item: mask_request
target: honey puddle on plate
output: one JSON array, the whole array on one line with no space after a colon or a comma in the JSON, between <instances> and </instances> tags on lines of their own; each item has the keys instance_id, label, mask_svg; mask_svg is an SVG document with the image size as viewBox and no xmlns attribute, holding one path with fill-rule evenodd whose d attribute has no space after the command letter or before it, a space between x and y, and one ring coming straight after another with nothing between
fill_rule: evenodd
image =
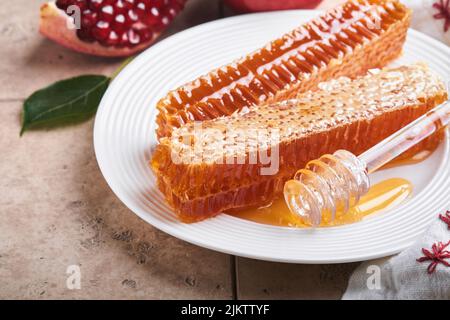
<instances>
[{"instance_id":1,"label":"honey puddle on plate","mask_svg":"<svg viewBox=\"0 0 450 320\"><path fill-rule=\"evenodd\" d=\"M367 194L361 198L360 202L349 210L346 214L341 216L337 214L338 218L333 222L322 226L332 226L352 223L359 221L367 215L389 208L398 204L411 195L412 191L412 184L407 180L399 178L393 178L381 182L372 186ZM298 217L291 213L285 203L284 199L277 199L271 205L255 209L249 209L232 213L233 216L260 223L279 226L302 227L306 227Z\"/></svg>"}]
</instances>

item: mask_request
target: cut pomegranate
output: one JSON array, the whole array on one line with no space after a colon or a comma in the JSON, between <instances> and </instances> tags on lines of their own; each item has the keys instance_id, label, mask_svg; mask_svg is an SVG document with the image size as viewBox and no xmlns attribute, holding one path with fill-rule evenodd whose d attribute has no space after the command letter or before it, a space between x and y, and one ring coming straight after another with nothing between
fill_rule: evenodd
<instances>
[{"instance_id":1,"label":"cut pomegranate","mask_svg":"<svg viewBox=\"0 0 450 320\"><path fill-rule=\"evenodd\" d=\"M170 23L183 8L186 0L59 0L43 4L41 8L40 31L43 35L62 45L80 52L101 56L117 57L128 56L140 51L149 46ZM75 17L79 12L79 18Z\"/></svg>"}]
</instances>

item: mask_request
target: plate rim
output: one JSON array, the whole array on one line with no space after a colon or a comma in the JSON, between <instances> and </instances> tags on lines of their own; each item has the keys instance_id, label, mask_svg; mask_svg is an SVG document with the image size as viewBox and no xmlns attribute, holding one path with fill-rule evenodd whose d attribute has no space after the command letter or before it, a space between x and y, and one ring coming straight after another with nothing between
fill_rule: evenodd
<instances>
[{"instance_id":1,"label":"plate rim","mask_svg":"<svg viewBox=\"0 0 450 320\"><path fill-rule=\"evenodd\" d=\"M282 259L259 253L254 255L250 253L241 251L236 248L219 247L206 241L198 240L194 237L181 232L175 232L166 225L161 223L149 213L145 216L141 213L141 209L137 208L134 203L130 203L114 184L113 179L106 174L105 163L101 161L102 157L99 153L99 135L101 134L98 123L101 116L102 111L105 107L107 98L115 90L113 84L106 91L98 108L94 123L93 134L94 151L99 168L109 187L117 198L129 209L146 223L150 224L154 227L174 237L195 245L212 250L232 255L254 259L269 261L291 263L318 264L324 264L345 263L359 261L364 261L387 256L397 253L409 246L414 242L393 247L389 252L385 250L381 253L377 252L363 256L343 258L305 259ZM179 37L184 37L186 33L192 32L198 29L207 28L211 25L226 23L232 20L246 19L248 16L294 14L298 13L315 15L323 11L319 10L281 10L283 11L255 13L234 16L207 22L198 25L181 31L162 40L142 52L128 65L117 76L118 79L122 76L135 65L139 64L141 60L145 60L146 53L155 48L163 45L167 41L174 41ZM450 131L447 130L444 145L443 157L439 164L439 168L436 172L439 172L448 160L450 148ZM445 50L449 50L447 45L431 37L416 30L410 28L407 32L411 32L416 37L432 41L436 46L441 47ZM430 179L430 183L436 178L437 173ZM428 186L416 195L416 197L428 188Z\"/></svg>"}]
</instances>

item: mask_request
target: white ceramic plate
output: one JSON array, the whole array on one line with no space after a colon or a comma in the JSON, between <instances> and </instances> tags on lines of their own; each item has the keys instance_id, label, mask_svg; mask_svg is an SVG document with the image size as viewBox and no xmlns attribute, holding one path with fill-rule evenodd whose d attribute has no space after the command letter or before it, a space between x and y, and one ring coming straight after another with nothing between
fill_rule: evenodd
<instances>
[{"instance_id":1,"label":"white ceramic plate","mask_svg":"<svg viewBox=\"0 0 450 320\"><path fill-rule=\"evenodd\" d=\"M144 52L122 71L109 88L103 99L96 116L94 135L95 150L100 169L111 188L124 204L145 221L173 236L206 248L237 255L266 260L300 263L334 263L366 260L396 253L410 245L449 202L450 179L449 144L448 138L431 157L420 164L381 171L372 177L377 181L390 177L404 177L413 182L415 188L412 198L395 208L369 217L360 222L349 225L322 229L298 229L272 226L255 223L224 215L195 224L179 223L155 186L155 179L148 165L155 142L155 104L169 91L196 77L252 51L316 15L318 11L286 11L237 16L204 24L179 33L155 45ZM425 61L448 82L450 71L450 48L420 33L410 30L403 56L397 63Z\"/></svg>"}]
</instances>

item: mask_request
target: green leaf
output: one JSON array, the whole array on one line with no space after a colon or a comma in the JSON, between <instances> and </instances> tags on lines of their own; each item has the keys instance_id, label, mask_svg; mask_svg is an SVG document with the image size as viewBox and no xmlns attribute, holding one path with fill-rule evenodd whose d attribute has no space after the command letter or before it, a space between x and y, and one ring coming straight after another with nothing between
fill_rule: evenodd
<instances>
[{"instance_id":1,"label":"green leaf","mask_svg":"<svg viewBox=\"0 0 450 320\"><path fill-rule=\"evenodd\" d=\"M95 113L103 95L109 84L111 78L100 75L84 75L60 81L35 92L25 100L23 107L21 136L27 130L33 128L55 126L69 124L79 122L88 119Z\"/></svg>"}]
</instances>

